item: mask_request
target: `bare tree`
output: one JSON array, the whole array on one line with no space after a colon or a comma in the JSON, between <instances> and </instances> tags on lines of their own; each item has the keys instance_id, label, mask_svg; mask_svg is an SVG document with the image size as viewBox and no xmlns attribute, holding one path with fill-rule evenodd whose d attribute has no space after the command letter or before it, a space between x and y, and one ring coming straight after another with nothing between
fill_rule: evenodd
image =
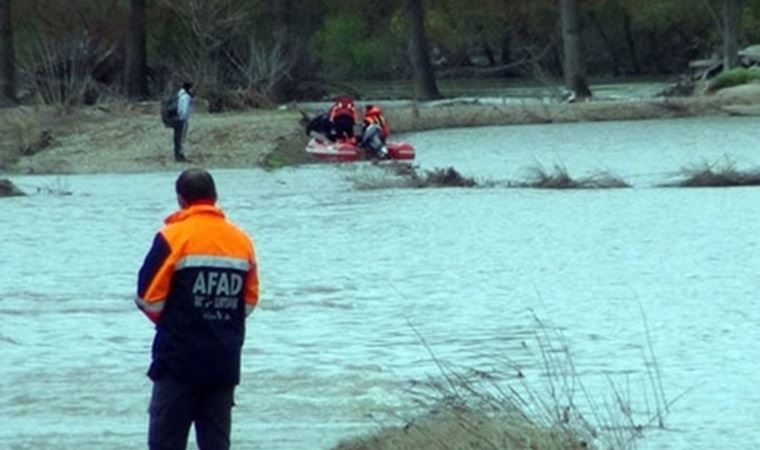
<instances>
[{"instance_id":1,"label":"bare tree","mask_svg":"<svg viewBox=\"0 0 760 450\"><path fill-rule=\"evenodd\" d=\"M125 72L127 92L128 98L137 99L148 97L147 71L147 60L146 37L147 33L146 24L146 0L131 0L131 7L129 19L129 26L127 39L126 64Z\"/></svg>"},{"instance_id":2,"label":"bare tree","mask_svg":"<svg viewBox=\"0 0 760 450\"><path fill-rule=\"evenodd\" d=\"M292 97L296 87L296 81L292 73L299 58L299 44L296 37L297 31L294 23L295 13L295 0L270 0L272 7L274 43L270 54L278 57L279 61L274 60L269 64L271 85L269 94L276 101L285 101ZM251 45L252 51L255 46Z\"/></svg>"},{"instance_id":3,"label":"bare tree","mask_svg":"<svg viewBox=\"0 0 760 450\"><path fill-rule=\"evenodd\" d=\"M15 103L16 93L15 58L13 40L13 34L11 10L11 0L0 0L0 103Z\"/></svg>"},{"instance_id":4,"label":"bare tree","mask_svg":"<svg viewBox=\"0 0 760 450\"><path fill-rule=\"evenodd\" d=\"M183 64L189 66L196 85L208 84L214 86L218 84L220 73L220 61L224 60L224 46L244 28L247 16L240 0L161 0L162 4L174 11L177 16L188 23L193 34L193 42L189 42L184 52L185 60Z\"/></svg>"},{"instance_id":5,"label":"bare tree","mask_svg":"<svg viewBox=\"0 0 760 450\"><path fill-rule=\"evenodd\" d=\"M567 88L572 91L576 99L585 99L592 95L587 82L586 75L586 67L584 54L580 34L580 26L578 0L559 0L564 55L563 62L564 77Z\"/></svg>"},{"instance_id":6,"label":"bare tree","mask_svg":"<svg viewBox=\"0 0 760 450\"><path fill-rule=\"evenodd\" d=\"M273 43L267 45L250 36L247 42L247 53L239 54L229 51L225 53L228 61L232 64L237 73L245 82L245 88L255 90L262 95L281 102L283 98L278 96L278 91L281 87L284 79L292 72L296 60L288 50L285 41L286 37L279 35Z\"/></svg>"},{"instance_id":7,"label":"bare tree","mask_svg":"<svg viewBox=\"0 0 760 450\"><path fill-rule=\"evenodd\" d=\"M737 66L738 56L738 23L742 0L723 0L723 42L724 70L728 70Z\"/></svg>"},{"instance_id":8,"label":"bare tree","mask_svg":"<svg viewBox=\"0 0 760 450\"><path fill-rule=\"evenodd\" d=\"M408 34L410 55L412 63L414 75L415 85L419 98L428 100L441 98L441 95L437 87L433 67L431 61L428 41L424 23L425 14L422 0L404 0L404 7L408 25Z\"/></svg>"}]
</instances>

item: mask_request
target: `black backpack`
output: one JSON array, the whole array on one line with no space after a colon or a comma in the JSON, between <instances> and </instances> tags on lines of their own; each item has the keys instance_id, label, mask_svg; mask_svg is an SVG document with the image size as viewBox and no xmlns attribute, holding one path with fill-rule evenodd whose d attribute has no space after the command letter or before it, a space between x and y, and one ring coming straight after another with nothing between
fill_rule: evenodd
<instances>
[{"instance_id":1,"label":"black backpack","mask_svg":"<svg viewBox=\"0 0 760 450\"><path fill-rule=\"evenodd\" d=\"M175 93L169 96L168 96L161 101L161 106L160 110L161 116L162 121L167 128L173 128L176 124L178 120L179 116L178 111L178 95Z\"/></svg>"}]
</instances>

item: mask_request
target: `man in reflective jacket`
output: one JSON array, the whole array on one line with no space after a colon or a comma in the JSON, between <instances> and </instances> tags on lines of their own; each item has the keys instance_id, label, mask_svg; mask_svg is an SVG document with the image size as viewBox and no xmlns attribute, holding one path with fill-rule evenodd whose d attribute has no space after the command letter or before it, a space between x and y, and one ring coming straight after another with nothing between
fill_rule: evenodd
<instances>
[{"instance_id":1,"label":"man in reflective jacket","mask_svg":"<svg viewBox=\"0 0 760 450\"><path fill-rule=\"evenodd\" d=\"M357 120L357 114L354 102L352 98L344 95L336 98L328 113L335 133L335 140L346 142L355 143L354 127Z\"/></svg>"},{"instance_id":2,"label":"man in reflective jacket","mask_svg":"<svg viewBox=\"0 0 760 450\"><path fill-rule=\"evenodd\" d=\"M380 107L373 105L367 105L365 109L362 134L360 146L369 151L371 156L380 159L384 159L388 157L388 151L386 145L386 140L390 132L390 128L386 120Z\"/></svg>"},{"instance_id":3,"label":"man in reflective jacket","mask_svg":"<svg viewBox=\"0 0 760 450\"><path fill-rule=\"evenodd\" d=\"M150 449L185 449L190 427L194 422L198 444L201 449L228 449L230 445L231 413L234 390L240 379L240 360L245 331L245 320L257 303L259 286L253 241L241 229L226 220L224 213L216 205L216 189L212 176L203 169L188 169L181 173L176 182L177 199L181 209L167 218L164 227L158 232L139 272L136 304L157 326L152 349L152 361L148 374L153 382L148 439Z\"/></svg>"}]
</instances>

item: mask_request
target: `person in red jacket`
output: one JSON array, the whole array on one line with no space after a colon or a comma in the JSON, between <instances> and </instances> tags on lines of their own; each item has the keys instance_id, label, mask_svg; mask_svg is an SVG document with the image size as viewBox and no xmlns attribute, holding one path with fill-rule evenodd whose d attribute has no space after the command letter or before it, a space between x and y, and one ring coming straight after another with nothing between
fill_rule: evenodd
<instances>
[{"instance_id":1,"label":"person in red jacket","mask_svg":"<svg viewBox=\"0 0 760 450\"><path fill-rule=\"evenodd\" d=\"M338 96L329 111L329 120L332 122L336 140L341 141L355 143L355 137L354 128L358 118L357 113L353 99L347 96Z\"/></svg>"},{"instance_id":2,"label":"person in red jacket","mask_svg":"<svg viewBox=\"0 0 760 450\"><path fill-rule=\"evenodd\" d=\"M360 144L360 146L369 151L374 158L384 159L388 157L388 153L386 145L386 140L391 131L387 121L384 116L381 108L375 105L366 105L363 122L363 129Z\"/></svg>"},{"instance_id":3,"label":"person in red jacket","mask_svg":"<svg viewBox=\"0 0 760 450\"><path fill-rule=\"evenodd\" d=\"M245 321L258 302L259 286L253 242L245 232L227 220L224 213L216 204L217 197L214 179L204 169L189 169L182 172L176 181L176 191L180 210L168 217L163 228L158 232L139 272L136 305L155 324L156 332L152 348L152 362L148 371L153 387L149 410L150 418L148 438L149 449L185 449L191 424L195 425L197 442L201 449L230 449L231 411L235 386L239 383L241 351L245 334Z\"/></svg>"}]
</instances>

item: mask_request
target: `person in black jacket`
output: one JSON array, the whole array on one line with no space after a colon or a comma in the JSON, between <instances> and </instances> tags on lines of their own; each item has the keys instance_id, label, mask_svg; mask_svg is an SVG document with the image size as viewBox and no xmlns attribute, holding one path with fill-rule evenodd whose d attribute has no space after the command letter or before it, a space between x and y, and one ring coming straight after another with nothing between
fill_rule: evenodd
<instances>
[{"instance_id":1,"label":"person in black jacket","mask_svg":"<svg viewBox=\"0 0 760 450\"><path fill-rule=\"evenodd\" d=\"M310 119L306 127L305 131L308 136L319 139L327 139L331 141L335 141L336 133L333 122L330 120L328 112L323 112Z\"/></svg>"}]
</instances>

